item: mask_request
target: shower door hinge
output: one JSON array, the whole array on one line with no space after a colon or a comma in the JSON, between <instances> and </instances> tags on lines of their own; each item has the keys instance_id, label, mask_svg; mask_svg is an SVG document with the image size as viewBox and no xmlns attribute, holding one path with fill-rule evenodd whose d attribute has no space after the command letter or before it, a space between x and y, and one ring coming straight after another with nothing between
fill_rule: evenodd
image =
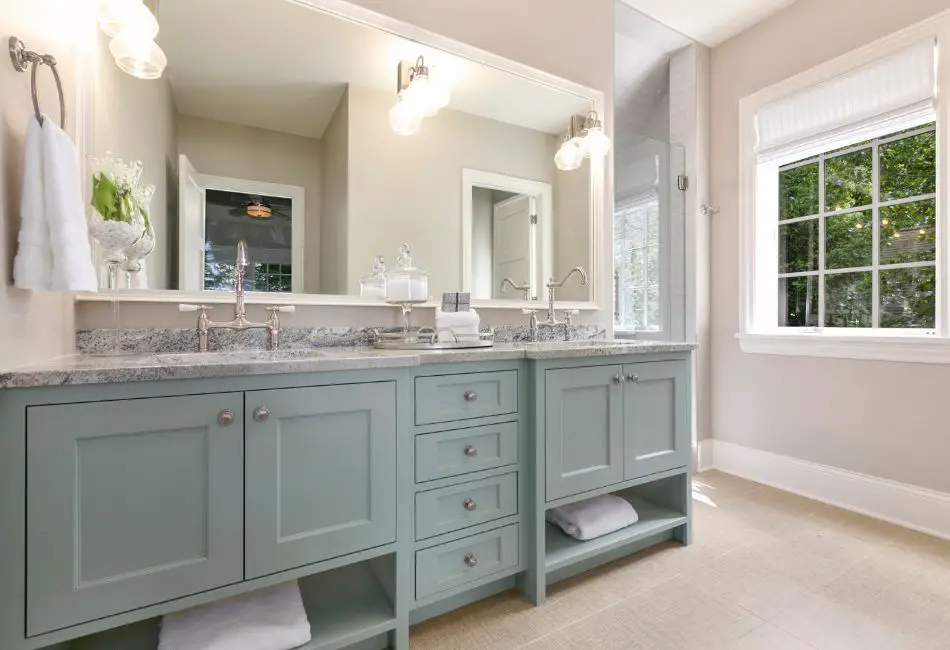
<instances>
[{"instance_id":1,"label":"shower door hinge","mask_svg":"<svg viewBox=\"0 0 950 650\"><path fill-rule=\"evenodd\" d=\"M677 176L677 186L679 190L684 192L689 189L689 178L686 174L682 174Z\"/></svg>"},{"instance_id":2,"label":"shower door hinge","mask_svg":"<svg viewBox=\"0 0 950 650\"><path fill-rule=\"evenodd\" d=\"M530 222L533 226L538 224L538 215L533 213L530 217Z\"/></svg>"}]
</instances>

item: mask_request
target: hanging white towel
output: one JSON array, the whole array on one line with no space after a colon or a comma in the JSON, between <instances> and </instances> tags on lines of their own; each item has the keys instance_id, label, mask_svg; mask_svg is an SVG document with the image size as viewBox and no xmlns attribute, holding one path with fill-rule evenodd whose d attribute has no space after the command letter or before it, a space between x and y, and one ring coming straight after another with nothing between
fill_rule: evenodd
<instances>
[{"instance_id":1,"label":"hanging white towel","mask_svg":"<svg viewBox=\"0 0 950 650\"><path fill-rule=\"evenodd\" d=\"M14 265L14 286L35 291L79 292L83 291L94 292L98 289L96 273L92 260L81 190L81 176L74 145L68 135L53 121L44 116L43 125L31 116L27 132L19 246Z\"/></svg>"},{"instance_id":2,"label":"hanging white towel","mask_svg":"<svg viewBox=\"0 0 950 650\"><path fill-rule=\"evenodd\" d=\"M637 523L639 517L636 511L628 501L615 495L607 494L557 508L552 508L546 512L546 520L559 527L568 535L582 541L594 539Z\"/></svg>"},{"instance_id":3,"label":"hanging white towel","mask_svg":"<svg viewBox=\"0 0 950 650\"><path fill-rule=\"evenodd\" d=\"M311 632L297 582L290 582L182 611L165 615L161 623L159 650L290 650L311 641Z\"/></svg>"}]
</instances>

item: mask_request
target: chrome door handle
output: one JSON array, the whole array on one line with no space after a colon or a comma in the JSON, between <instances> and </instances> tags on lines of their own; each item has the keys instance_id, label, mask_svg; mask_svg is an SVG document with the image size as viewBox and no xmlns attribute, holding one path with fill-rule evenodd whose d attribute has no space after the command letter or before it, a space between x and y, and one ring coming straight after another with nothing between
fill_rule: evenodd
<instances>
[{"instance_id":1,"label":"chrome door handle","mask_svg":"<svg viewBox=\"0 0 950 650\"><path fill-rule=\"evenodd\" d=\"M464 449L464 455L470 458L477 456L478 451L476 447L472 445L467 445Z\"/></svg>"},{"instance_id":2,"label":"chrome door handle","mask_svg":"<svg viewBox=\"0 0 950 650\"><path fill-rule=\"evenodd\" d=\"M255 421L262 423L267 421L270 414L268 409L264 406L260 406L255 409L252 416Z\"/></svg>"},{"instance_id":3,"label":"chrome door handle","mask_svg":"<svg viewBox=\"0 0 950 650\"><path fill-rule=\"evenodd\" d=\"M476 503L471 499L466 499L463 503L463 507L470 512L476 510Z\"/></svg>"},{"instance_id":4,"label":"chrome door handle","mask_svg":"<svg viewBox=\"0 0 950 650\"><path fill-rule=\"evenodd\" d=\"M232 425L234 423L235 417L233 411L230 409L225 409L220 412L217 417L217 421L219 425L224 427Z\"/></svg>"},{"instance_id":5,"label":"chrome door handle","mask_svg":"<svg viewBox=\"0 0 950 650\"><path fill-rule=\"evenodd\" d=\"M464 556L464 562L468 567L473 568L477 566L477 557L470 553Z\"/></svg>"},{"instance_id":6,"label":"chrome door handle","mask_svg":"<svg viewBox=\"0 0 950 650\"><path fill-rule=\"evenodd\" d=\"M639 384L640 380L639 376L635 374L631 374L626 376L626 381L632 383Z\"/></svg>"},{"instance_id":7,"label":"chrome door handle","mask_svg":"<svg viewBox=\"0 0 950 650\"><path fill-rule=\"evenodd\" d=\"M478 398L477 392L470 390L466 390L463 396L465 401L470 402L475 402Z\"/></svg>"}]
</instances>

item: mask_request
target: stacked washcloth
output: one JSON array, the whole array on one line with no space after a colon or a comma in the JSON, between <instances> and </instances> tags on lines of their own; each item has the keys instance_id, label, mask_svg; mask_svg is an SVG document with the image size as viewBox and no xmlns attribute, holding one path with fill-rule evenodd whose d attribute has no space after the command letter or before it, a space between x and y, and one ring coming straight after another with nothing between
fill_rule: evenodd
<instances>
[{"instance_id":1,"label":"stacked washcloth","mask_svg":"<svg viewBox=\"0 0 950 650\"><path fill-rule=\"evenodd\" d=\"M632 525L638 521L638 514L630 503L622 498L611 494L607 494L564 506L550 509L546 514L546 520L562 529L567 535L582 541L594 539Z\"/></svg>"},{"instance_id":2,"label":"stacked washcloth","mask_svg":"<svg viewBox=\"0 0 950 650\"><path fill-rule=\"evenodd\" d=\"M311 631L297 582L290 582L164 616L161 626L159 650L290 650L311 641Z\"/></svg>"}]
</instances>

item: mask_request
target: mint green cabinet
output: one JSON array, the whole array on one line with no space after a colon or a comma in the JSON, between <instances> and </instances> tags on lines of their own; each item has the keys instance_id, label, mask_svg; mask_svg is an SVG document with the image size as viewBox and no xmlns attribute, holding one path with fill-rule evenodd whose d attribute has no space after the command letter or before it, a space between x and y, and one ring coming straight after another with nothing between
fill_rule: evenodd
<instances>
[{"instance_id":1,"label":"mint green cabinet","mask_svg":"<svg viewBox=\"0 0 950 650\"><path fill-rule=\"evenodd\" d=\"M371 383L254 391L245 393L246 445L245 528L246 578L251 579L396 541L397 510L396 493L396 382Z\"/></svg>"},{"instance_id":2,"label":"mint green cabinet","mask_svg":"<svg viewBox=\"0 0 950 650\"><path fill-rule=\"evenodd\" d=\"M545 371L545 435L546 499L549 501L622 481L624 476L623 384L618 380L622 375L622 367L618 365L554 369Z\"/></svg>"},{"instance_id":3,"label":"mint green cabinet","mask_svg":"<svg viewBox=\"0 0 950 650\"><path fill-rule=\"evenodd\" d=\"M27 411L26 632L31 636L241 581L243 577L243 549L239 541L243 532L243 400L241 392L219 394L106 401L29 407Z\"/></svg>"},{"instance_id":4,"label":"mint green cabinet","mask_svg":"<svg viewBox=\"0 0 950 650\"><path fill-rule=\"evenodd\" d=\"M689 463L690 453L689 393L689 367L685 362L670 361L632 364L624 367L626 381L624 391L624 479L633 479L684 466Z\"/></svg>"}]
</instances>

